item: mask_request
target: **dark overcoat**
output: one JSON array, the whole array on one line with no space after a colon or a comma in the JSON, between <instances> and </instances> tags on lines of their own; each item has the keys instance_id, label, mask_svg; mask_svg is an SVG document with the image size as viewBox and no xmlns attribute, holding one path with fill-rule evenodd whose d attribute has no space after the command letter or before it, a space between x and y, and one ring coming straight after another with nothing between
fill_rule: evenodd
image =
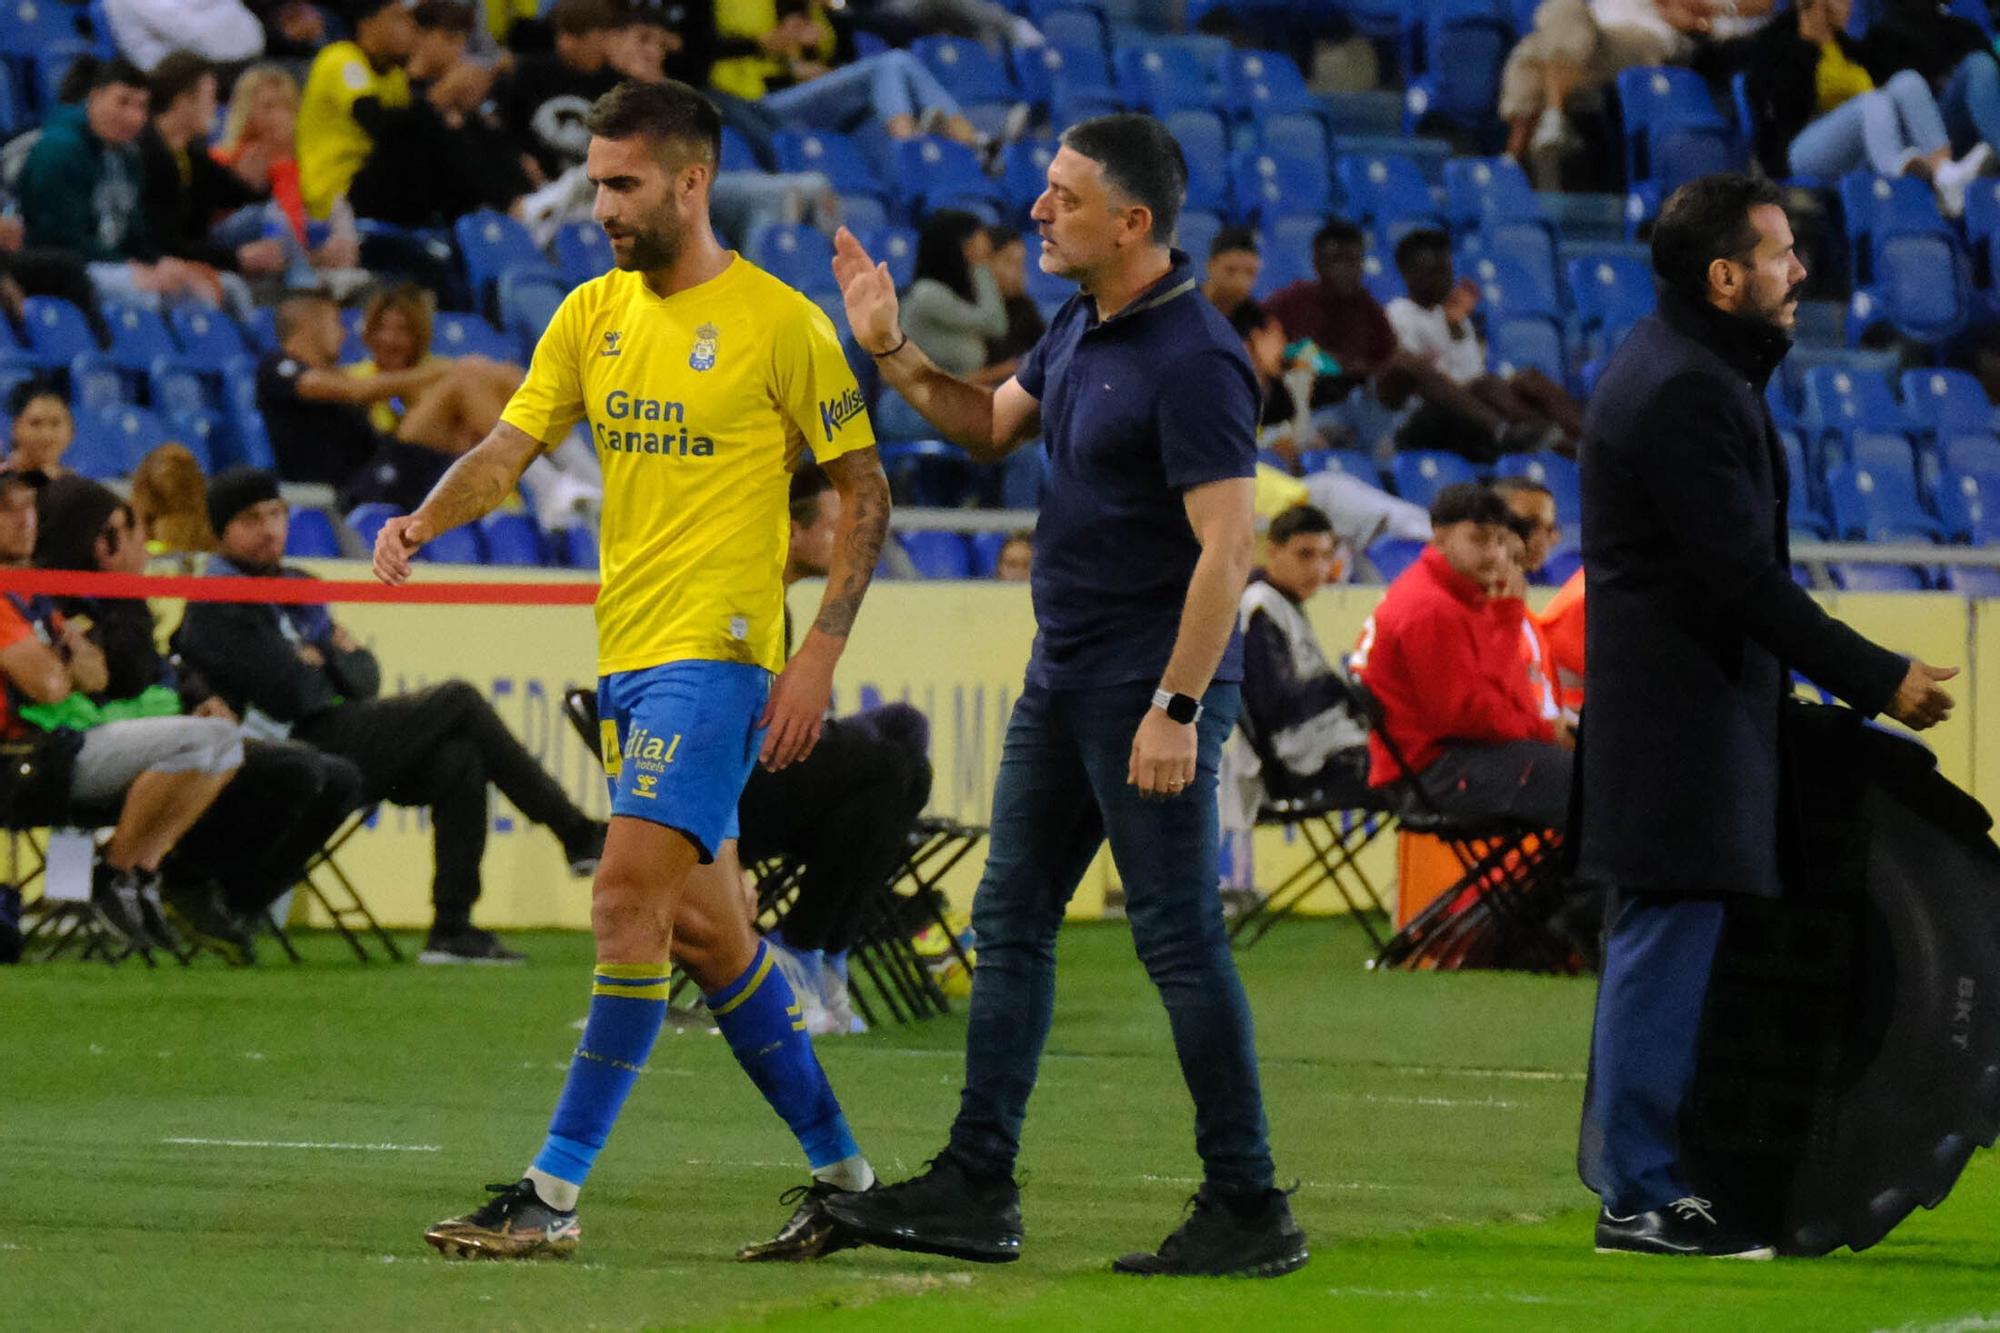
<instances>
[{"instance_id":1,"label":"dark overcoat","mask_svg":"<svg viewBox=\"0 0 2000 1333\"><path fill-rule=\"evenodd\" d=\"M1793 669L1867 715L1888 706L1909 664L1834 619L1790 577L1787 464L1763 396L1767 381L1790 347L1785 335L1767 323L1737 317L1663 289L1658 312L1638 323L1613 356L1593 394L1582 445L1582 540L1587 583L1587 687L1582 729L1576 862L1580 879L1626 891L1776 896L1780 886L1780 848L1793 832L1780 817L1780 712Z\"/></svg>"}]
</instances>

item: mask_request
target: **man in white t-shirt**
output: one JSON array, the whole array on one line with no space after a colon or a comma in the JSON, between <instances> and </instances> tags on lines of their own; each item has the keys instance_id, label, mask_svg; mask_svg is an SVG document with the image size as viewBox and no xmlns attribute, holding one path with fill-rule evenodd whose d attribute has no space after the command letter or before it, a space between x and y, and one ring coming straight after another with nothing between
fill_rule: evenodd
<instances>
[{"instance_id":1,"label":"man in white t-shirt","mask_svg":"<svg viewBox=\"0 0 2000 1333\"><path fill-rule=\"evenodd\" d=\"M1534 367L1516 369L1503 376L1488 372L1486 347L1471 319L1479 300L1478 288L1469 280L1459 280L1454 273L1450 236L1441 230L1425 228L1409 232L1397 245L1395 258L1408 294L1391 301L1385 310L1402 350L1431 364L1439 373L1461 386L1510 423L1548 423L1553 434L1572 447L1582 434L1582 406L1559 384Z\"/></svg>"}]
</instances>

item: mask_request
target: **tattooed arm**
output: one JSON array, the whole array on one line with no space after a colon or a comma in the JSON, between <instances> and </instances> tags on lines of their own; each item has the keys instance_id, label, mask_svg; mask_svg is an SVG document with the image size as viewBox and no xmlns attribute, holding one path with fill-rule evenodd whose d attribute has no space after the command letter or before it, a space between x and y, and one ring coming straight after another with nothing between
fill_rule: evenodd
<instances>
[{"instance_id":1,"label":"tattooed arm","mask_svg":"<svg viewBox=\"0 0 2000 1333\"><path fill-rule=\"evenodd\" d=\"M839 526L826 588L813 626L775 683L761 723L768 729L760 758L772 772L805 758L816 745L830 698L833 670L853 625L887 537L891 505L889 488L876 450L870 446L822 464L842 502Z\"/></svg>"},{"instance_id":2,"label":"tattooed arm","mask_svg":"<svg viewBox=\"0 0 2000 1333\"><path fill-rule=\"evenodd\" d=\"M374 554L374 573L384 583L397 586L409 578L411 558L423 545L444 532L489 513L514 489L523 471L541 453L542 445L527 433L502 421L472 450L458 458L412 515L388 519L378 534Z\"/></svg>"}]
</instances>

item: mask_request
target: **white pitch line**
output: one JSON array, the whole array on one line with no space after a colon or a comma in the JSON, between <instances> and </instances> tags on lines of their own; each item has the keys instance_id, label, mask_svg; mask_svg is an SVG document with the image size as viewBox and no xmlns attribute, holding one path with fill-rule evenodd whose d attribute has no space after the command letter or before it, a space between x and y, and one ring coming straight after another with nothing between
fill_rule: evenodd
<instances>
[{"instance_id":1,"label":"white pitch line","mask_svg":"<svg viewBox=\"0 0 2000 1333\"><path fill-rule=\"evenodd\" d=\"M352 1143L309 1141L279 1141L224 1139L192 1137L167 1137L160 1141L166 1145L263 1149L362 1151L373 1152L440 1152L442 1145L378 1143Z\"/></svg>"}]
</instances>

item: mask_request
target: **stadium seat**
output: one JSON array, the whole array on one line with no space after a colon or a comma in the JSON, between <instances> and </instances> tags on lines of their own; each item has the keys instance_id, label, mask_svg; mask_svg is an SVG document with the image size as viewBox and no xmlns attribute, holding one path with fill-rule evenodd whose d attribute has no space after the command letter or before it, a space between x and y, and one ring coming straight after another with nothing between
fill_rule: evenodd
<instances>
[{"instance_id":1,"label":"stadium seat","mask_svg":"<svg viewBox=\"0 0 2000 1333\"><path fill-rule=\"evenodd\" d=\"M204 374L220 374L225 363L232 358L252 356L251 350L233 319L219 312L178 305L169 309L167 318L184 359Z\"/></svg>"},{"instance_id":2,"label":"stadium seat","mask_svg":"<svg viewBox=\"0 0 2000 1333\"><path fill-rule=\"evenodd\" d=\"M1022 139L1009 144L1002 153L999 187L1009 212L1009 221L1025 224L1030 208L1047 187L1046 173L1056 151L1054 143L1041 139Z\"/></svg>"},{"instance_id":3,"label":"stadium seat","mask_svg":"<svg viewBox=\"0 0 2000 1333\"><path fill-rule=\"evenodd\" d=\"M1930 187L1912 176L1884 177L1858 170L1843 177L1838 184L1841 215L1849 243L1855 285L1866 285L1880 280L1875 268L1880 245L1891 237L1907 235L1930 235L1948 239L1951 234Z\"/></svg>"},{"instance_id":4,"label":"stadium seat","mask_svg":"<svg viewBox=\"0 0 2000 1333\"><path fill-rule=\"evenodd\" d=\"M129 476L147 454L170 437L163 424L155 414L147 409L126 405L98 413L78 413L79 430L84 419L94 419L96 429L102 431L116 448L122 464L117 476Z\"/></svg>"},{"instance_id":5,"label":"stadium seat","mask_svg":"<svg viewBox=\"0 0 2000 1333\"><path fill-rule=\"evenodd\" d=\"M1230 139L1228 129L1213 111L1184 108L1164 118L1166 127L1180 145L1187 164L1188 176L1185 207L1215 212L1232 211ZM1322 163L1320 188L1323 196L1325 171Z\"/></svg>"},{"instance_id":6,"label":"stadium seat","mask_svg":"<svg viewBox=\"0 0 2000 1333\"><path fill-rule=\"evenodd\" d=\"M1977 314L1972 301L1970 266L1951 237L1937 233L1890 236L1874 246L1874 284L1852 294L1848 315L1849 339L1859 345L1877 325L1886 324L1905 339L1932 344L1947 342L1966 330Z\"/></svg>"},{"instance_id":7,"label":"stadium seat","mask_svg":"<svg viewBox=\"0 0 2000 1333\"><path fill-rule=\"evenodd\" d=\"M856 235L864 247L876 260L887 264L892 279L899 291L906 288L913 279L919 233L910 228L890 226L877 228ZM836 320L837 327L843 326L842 321Z\"/></svg>"},{"instance_id":8,"label":"stadium seat","mask_svg":"<svg viewBox=\"0 0 2000 1333\"><path fill-rule=\"evenodd\" d=\"M546 562L542 535L531 513L517 511L492 513L481 520L478 525L484 546L487 563L495 565L522 566L539 566Z\"/></svg>"},{"instance_id":9,"label":"stadium seat","mask_svg":"<svg viewBox=\"0 0 2000 1333\"><path fill-rule=\"evenodd\" d=\"M497 288L497 307L502 323L516 346L508 358L525 364L534 347L551 322L567 294L568 287L559 275L551 271L513 270L501 275Z\"/></svg>"},{"instance_id":10,"label":"stadium seat","mask_svg":"<svg viewBox=\"0 0 2000 1333\"><path fill-rule=\"evenodd\" d=\"M1558 520L1574 526L1580 524L1580 477L1577 463L1572 459L1550 452L1502 456L1495 465L1498 475L1523 477L1546 487L1555 499Z\"/></svg>"},{"instance_id":11,"label":"stadium seat","mask_svg":"<svg viewBox=\"0 0 2000 1333\"><path fill-rule=\"evenodd\" d=\"M1348 212L1354 220L1371 225L1389 220L1424 221L1442 228L1446 221L1414 160L1401 154L1345 154L1336 159L1335 168Z\"/></svg>"},{"instance_id":12,"label":"stadium seat","mask_svg":"<svg viewBox=\"0 0 2000 1333\"><path fill-rule=\"evenodd\" d=\"M1215 214L1195 209L1187 209L1180 214L1176 225L1175 246L1188 254L1198 278L1205 278L1207 261L1214 239L1224 227L1223 219Z\"/></svg>"},{"instance_id":13,"label":"stadium seat","mask_svg":"<svg viewBox=\"0 0 2000 1333\"><path fill-rule=\"evenodd\" d=\"M24 301L22 319L28 350L38 366L46 370L55 370L66 366L81 353L97 353L100 349L81 310L62 297L30 296Z\"/></svg>"},{"instance_id":14,"label":"stadium seat","mask_svg":"<svg viewBox=\"0 0 2000 1333\"><path fill-rule=\"evenodd\" d=\"M180 351L164 319L155 311L123 303L106 303L103 313L111 334L111 341L108 351L111 363L136 378L148 372L156 358L163 356L178 356Z\"/></svg>"},{"instance_id":15,"label":"stadium seat","mask_svg":"<svg viewBox=\"0 0 2000 1333\"><path fill-rule=\"evenodd\" d=\"M129 404L124 378L117 367L104 354L92 351L77 354L69 364L70 399L73 409L78 414L107 412Z\"/></svg>"},{"instance_id":16,"label":"stadium seat","mask_svg":"<svg viewBox=\"0 0 2000 1333\"><path fill-rule=\"evenodd\" d=\"M1255 294L1261 300L1291 283L1314 278L1312 238L1324 222L1317 215L1290 215L1264 219L1260 231L1263 264Z\"/></svg>"},{"instance_id":17,"label":"stadium seat","mask_svg":"<svg viewBox=\"0 0 2000 1333\"><path fill-rule=\"evenodd\" d=\"M1246 221L1281 213L1324 214L1330 207L1330 186L1325 159L1319 156L1290 157L1252 146L1237 150L1229 159L1229 173L1233 185L1237 216Z\"/></svg>"},{"instance_id":18,"label":"stadium seat","mask_svg":"<svg viewBox=\"0 0 2000 1333\"><path fill-rule=\"evenodd\" d=\"M1616 86L1625 143L1628 182L1653 184L1662 198L1682 182L1712 170L1728 170L1739 165L1740 154L1734 129L1720 112L1701 77L1688 69L1677 67L1637 67L1624 70L1616 78Z\"/></svg>"},{"instance_id":19,"label":"stadium seat","mask_svg":"<svg viewBox=\"0 0 2000 1333\"><path fill-rule=\"evenodd\" d=\"M1199 57L1185 45L1160 42L1149 42L1120 46L1113 55L1118 85L1128 105L1162 118L1178 109L1210 109L1213 105L1209 85L1209 72Z\"/></svg>"},{"instance_id":20,"label":"stadium seat","mask_svg":"<svg viewBox=\"0 0 2000 1333\"><path fill-rule=\"evenodd\" d=\"M1531 313L1518 316L1503 309L1488 313L1489 349L1494 371L1505 379L1524 369L1535 369L1560 386L1568 382L1567 359L1560 322L1553 316Z\"/></svg>"},{"instance_id":21,"label":"stadium seat","mask_svg":"<svg viewBox=\"0 0 2000 1333\"><path fill-rule=\"evenodd\" d=\"M1477 285L1481 299L1489 309L1513 315L1536 315L1553 318L1561 315L1561 303L1549 273L1521 263L1512 256L1503 253L1481 256L1460 269L1461 276L1470 279Z\"/></svg>"},{"instance_id":22,"label":"stadium seat","mask_svg":"<svg viewBox=\"0 0 2000 1333\"><path fill-rule=\"evenodd\" d=\"M1985 546L2000 544L2000 471L1984 472L1947 472L1933 488L1944 530L1950 540Z\"/></svg>"},{"instance_id":23,"label":"stadium seat","mask_svg":"<svg viewBox=\"0 0 2000 1333\"><path fill-rule=\"evenodd\" d=\"M595 572L599 567L599 545L596 535L584 526L572 526L549 535L563 565L570 568Z\"/></svg>"},{"instance_id":24,"label":"stadium seat","mask_svg":"<svg viewBox=\"0 0 2000 1333\"><path fill-rule=\"evenodd\" d=\"M1940 442L1937 452L1939 462L1945 471L1960 473L1982 473L2000 475L2000 442L1990 430L1974 434L1948 435Z\"/></svg>"},{"instance_id":25,"label":"stadium seat","mask_svg":"<svg viewBox=\"0 0 2000 1333\"><path fill-rule=\"evenodd\" d=\"M1390 473L1398 497L1427 509L1437 492L1452 484L1478 481L1478 475L1472 464L1458 455L1441 451L1415 450L1398 453L1391 463Z\"/></svg>"},{"instance_id":26,"label":"stadium seat","mask_svg":"<svg viewBox=\"0 0 2000 1333\"><path fill-rule=\"evenodd\" d=\"M994 576L1000 554L1008 539L1008 533L988 531L965 534L970 556L970 576L976 578L990 578Z\"/></svg>"},{"instance_id":27,"label":"stadium seat","mask_svg":"<svg viewBox=\"0 0 2000 1333\"><path fill-rule=\"evenodd\" d=\"M1895 432L1901 429L1903 414L1886 377L1877 371L1817 365L1806 372L1804 383L1804 403L1801 418L1813 447L1823 446L1830 438L1862 432Z\"/></svg>"},{"instance_id":28,"label":"stadium seat","mask_svg":"<svg viewBox=\"0 0 2000 1333\"><path fill-rule=\"evenodd\" d=\"M452 230L475 301L482 306L501 274L515 269L554 272L553 266L536 245L526 227L512 217L486 208L456 219Z\"/></svg>"},{"instance_id":29,"label":"stadium seat","mask_svg":"<svg viewBox=\"0 0 2000 1333\"><path fill-rule=\"evenodd\" d=\"M31 72L32 97L45 118L60 106L60 89L73 65L81 58L96 56L92 44L73 35L51 43L35 52ZM59 3L50 7L67 8Z\"/></svg>"},{"instance_id":30,"label":"stadium seat","mask_svg":"<svg viewBox=\"0 0 2000 1333\"><path fill-rule=\"evenodd\" d=\"M892 442L881 446L879 453L897 504L952 508L962 504L972 482L971 464L963 452L936 440Z\"/></svg>"},{"instance_id":31,"label":"stadium seat","mask_svg":"<svg viewBox=\"0 0 2000 1333\"><path fill-rule=\"evenodd\" d=\"M1391 582L1419 559L1426 545L1422 540L1408 538L1381 538L1366 548L1365 555L1385 582Z\"/></svg>"},{"instance_id":32,"label":"stadium seat","mask_svg":"<svg viewBox=\"0 0 2000 1333\"><path fill-rule=\"evenodd\" d=\"M453 357L480 355L501 361L518 361L520 353L508 337L479 316L461 312L439 311L433 317L433 351L439 355Z\"/></svg>"},{"instance_id":33,"label":"stadium seat","mask_svg":"<svg viewBox=\"0 0 2000 1333\"><path fill-rule=\"evenodd\" d=\"M1938 368L1905 371L1900 382L1904 411L1911 428L1935 440L1951 436L1990 433L1993 427L1994 410L1978 380L1964 370Z\"/></svg>"},{"instance_id":34,"label":"stadium seat","mask_svg":"<svg viewBox=\"0 0 2000 1333\"><path fill-rule=\"evenodd\" d=\"M1953 591L1980 598L2000 598L2000 569L1989 566L1948 566L1946 570L1946 586Z\"/></svg>"},{"instance_id":35,"label":"stadium seat","mask_svg":"<svg viewBox=\"0 0 2000 1333\"><path fill-rule=\"evenodd\" d=\"M1302 476L1323 472L1340 472L1360 479L1372 486L1380 486L1379 471L1370 455L1355 449L1329 449L1309 450L1300 455L1299 466Z\"/></svg>"},{"instance_id":36,"label":"stadium seat","mask_svg":"<svg viewBox=\"0 0 2000 1333\"><path fill-rule=\"evenodd\" d=\"M218 470L218 460L224 460L228 443L228 431L222 414L203 408L177 414L161 412L164 422L163 442L179 443L189 450L204 474L211 475Z\"/></svg>"},{"instance_id":37,"label":"stadium seat","mask_svg":"<svg viewBox=\"0 0 2000 1333\"><path fill-rule=\"evenodd\" d=\"M1943 539L1943 526L1922 506L1913 477L1908 472L1880 471L1857 465L1842 465L1828 471L1827 490L1836 537L1847 540L1885 541L1918 539L1935 541Z\"/></svg>"},{"instance_id":38,"label":"stadium seat","mask_svg":"<svg viewBox=\"0 0 2000 1333\"><path fill-rule=\"evenodd\" d=\"M748 172L757 173L767 170L766 164L759 159L753 146L742 133L731 126L725 125L722 131L719 169L723 172Z\"/></svg>"},{"instance_id":39,"label":"stadium seat","mask_svg":"<svg viewBox=\"0 0 2000 1333\"><path fill-rule=\"evenodd\" d=\"M940 579L963 579L971 576L972 568L971 553L962 534L955 532L918 530L899 533L901 544L920 574L925 578Z\"/></svg>"},{"instance_id":40,"label":"stadium seat","mask_svg":"<svg viewBox=\"0 0 2000 1333\"><path fill-rule=\"evenodd\" d=\"M1093 50L1101 55L1109 50L1108 24L1101 10L1096 6L1071 2L1050 5L1030 4L1030 16L1048 45L1068 50L1079 49Z\"/></svg>"},{"instance_id":41,"label":"stadium seat","mask_svg":"<svg viewBox=\"0 0 2000 1333\"><path fill-rule=\"evenodd\" d=\"M1802 435L1798 430L1780 428L1779 437L1787 468L1787 510L1790 528L1823 539L1830 535L1831 525L1818 500L1816 493L1817 479L1814 474Z\"/></svg>"},{"instance_id":42,"label":"stadium seat","mask_svg":"<svg viewBox=\"0 0 2000 1333\"><path fill-rule=\"evenodd\" d=\"M825 175L836 192L843 196L862 196L886 203L891 197L855 142L846 135L831 131L804 131L788 130L772 135L772 145L781 170L788 172L817 172Z\"/></svg>"},{"instance_id":43,"label":"stadium seat","mask_svg":"<svg viewBox=\"0 0 2000 1333\"><path fill-rule=\"evenodd\" d=\"M573 287L610 271L615 264L607 236L595 222L575 222L562 225L555 234L553 246L558 265L565 281Z\"/></svg>"},{"instance_id":44,"label":"stadium seat","mask_svg":"<svg viewBox=\"0 0 2000 1333\"><path fill-rule=\"evenodd\" d=\"M41 371L25 351L9 347L0 347L0 403L4 403L19 385L40 377Z\"/></svg>"},{"instance_id":45,"label":"stadium seat","mask_svg":"<svg viewBox=\"0 0 2000 1333\"><path fill-rule=\"evenodd\" d=\"M260 306L253 309L241 328L246 340L259 355L278 350L276 307L272 306Z\"/></svg>"},{"instance_id":46,"label":"stadium seat","mask_svg":"<svg viewBox=\"0 0 2000 1333\"><path fill-rule=\"evenodd\" d=\"M332 521L324 510L314 507L295 508L291 513L285 549L286 556L292 558L318 558L331 559L340 557L342 552L338 536Z\"/></svg>"},{"instance_id":47,"label":"stadium seat","mask_svg":"<svg viewBox=\"0 0 2000 1333\"><path fill-rule=\"evenodd\" d=\"M355 506L346 516L346 524L360 538L362 547L372 550L380 530L387 520L401 512L401 508L395 504L384 502L371 502Z\"/></svg>"},{"instance_id":48,"label":"stadium seat","mask_svg":"<svg viewBox=\"0 0 2000 1333\"><path fill-rule=\"evenodd\" d=\"M487 563L479 525L464 525L439 534L417 551L417 559L444 564L474 565Z\"/></svg>"},{"instance_id":49,"label":"stadium seat","mask_svg":"<svg viewBox=\"0 0 2000 1333\"><path fill-rule=\"evenodd\" d=\"M1823 459L1829 466L1845 464L1868 470L1878 478L1892 474L1909 481L1913 489L1918 489L1916 461L1908 436L1884 431L1862 430L1843 437L1823 451Z\"/></svg>"},{"instance_id":50,"label":"stadium seat","mask_svg":"<svg viewBox=\"0 0 2000 1333\"><path fill-rule=\"evenodd\" d=\"M1446 212L1453 229L1463 231L1491 222L1524 221L1548 225L1545 212L1521 166L1510 159L1500 158L1455 158L1445 163Z\"/></svg>"},{"instance_id":51,"label":"stadium seat","mask_svg":"<svg viewBox=\"0 0 2000 1333\"><path fill-rule=\"evenodd\" d=\"M986 176L977 157L966 145L933 136L922 136L894 142L895 183L900 197L916 217L943 207L968 208L991 218L1001 197L997 185Z\"/></svg>"},{"instance_id":52,"label":"stadium seat","mask_svg":"<svg viewBox=\"0 0 2000 1333\"><path fill-rule=\"evenodd\" d=\"M1843 591L1864 592L1909 592L1924 591L1928 586L1921 571L1912 566L1865 562L1835 562L1828 567L1836 586Z\"/></svg>"},{"instance_id":53,"label":"stadium seat","mask_svg":"<svg viewBox=\"0 0 2000 1333\"><path fill-rule=\"evenodd\" d=\"M249 412L229 411L225 413L228 424L228 438L231 448L231 461L269 470L276 470L276 461L263 420L254 410Z\"/></svg>"},{"instance_id":54,"label":"stadium seat","mask_svg":"<svg viewBox=\"0 0 2000 1333\"><path fill-rule=\"evenodd\" d=\"M1501 70L1514 42L1510 19L1493 0L1429 0L1411 33L1421 44L1420 58L1411 62L1413 69L1419 62L1424 73L1406 82L1406 128L1414 133L1431 116L1442 117L1458 126L1487 134L1496 126L1493 110L1498 100Z\"/></svg>"},{"instance_id":55,"label":"stadium seat","mask_svg":"<svg viewBox=\"0 0 2000 1333\"><path fill-rule=\"evenodd\" d=\"M754 229L745 250L752 262L794 288L807 293L833 288L832 271L833 247L824 233L804 224L768 223Z\"/></svg>"},{"instance_id":56,"label":"stadium seat","mask_svg":"<svg viewBox=\"0 0 2000 1333\"><path fill-rule=\"evenodd\" d=\"M1276 51L1232 49L1223 56L1220 69L1224 102L1233 118L1262 126L1275 118L1304 119L1320 125L1322 152L1325 146L1324 111L1307 84L1301 71L1291 55Z\"/></svg>"},{"instance_id":57,"label":"stadium seat","mask_svg":"<svg viewBox=\"0 0 2000 1333\"><path fill-rule=\"evenodd\" d=\"M998 134L1015 105L1024 100L1005 63L980 43L960 36L929 35L917 38L908 48L950 91L968 119L983 133Z\"/></svg>"},{"instance_id":58,"label":"stadium seat","mask_svg":"<svg viewBox=\"0 0 2000 1333\"><path fill-rule=\"evenodd\" d=\"M1636 258L1609 255L1586 259L1571 259L1566 270L1571 298L1582 330L1599 334L1598 352L1605 355L1632 325L1653 311L1656 301L1654 278L1648 265Z\"/></svg>"},{"instance_id":59,"label":"stadium seat","mask_svg":"<svg viewBox=\"0 0 2000 1333\"><path fill-rule=\"evenodd\" d=\"M128 475L129 469L125 457L123 443L107 416L100 414L76 414L75 434L63 457L63 465L84 476L95 480L108 481Z\"/></svg>"}]
</instances>

